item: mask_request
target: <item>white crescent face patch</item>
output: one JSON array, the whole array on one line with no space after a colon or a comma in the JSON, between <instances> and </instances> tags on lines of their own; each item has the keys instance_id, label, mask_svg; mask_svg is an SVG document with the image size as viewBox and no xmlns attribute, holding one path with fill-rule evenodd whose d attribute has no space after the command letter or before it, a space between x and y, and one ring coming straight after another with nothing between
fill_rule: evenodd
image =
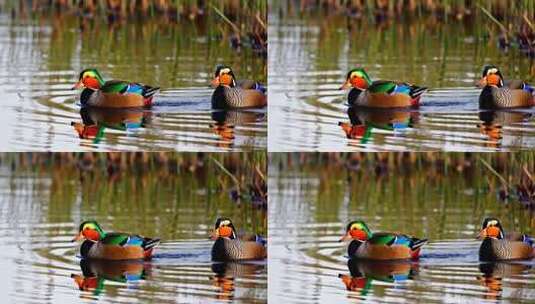
<instances>
[{"instance_id":1,"label":"white crescent face patch","mask_svg":"<svg viewBox=\"0 0 535 304\"><path fill-rule=\"evenodd\" d=\"M492 220L487 223L487 227L493 226L497 226L498 225L498 221L494 220Z\"/></svg>"},{"instance_id":2,"label":"white crescent face patch","mask_svg":"<svg viewBox=\"0 0 535 304\"><path fill-rule=\"evenodd\" d=\"M232 71L228 68L223 68L222 70L221 68L219 75L228 74Z\"/></svg>"},{"instance_id":3,"label":"white crescent face patch","mask_svg":"<svg viewBox=\"0 0 535 304\"><path fill-rule=\"evenodd\" d=\"M498 73L498 69L496 68L491 68L487 71L487 75L494 74Z\"/></svg>"},{"instance_id":4,"label":"white crescent face patch","mask_svg":"<svg viewBox=\"0 0 535 304\"><path fill-rule=\"evenodd\" d=\"M219 227L228 226L232 223L228 220L224 220L220 222Z\"/></svg>"}]
</instances>

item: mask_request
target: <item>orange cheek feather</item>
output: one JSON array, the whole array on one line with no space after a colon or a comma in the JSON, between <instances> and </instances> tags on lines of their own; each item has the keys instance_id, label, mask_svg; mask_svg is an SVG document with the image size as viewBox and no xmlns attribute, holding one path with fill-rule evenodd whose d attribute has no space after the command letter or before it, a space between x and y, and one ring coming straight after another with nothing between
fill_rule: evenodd
<instances>
[{"instance_id":1,"label":"orange cheek feather","mask_svg":"<svg viewBox=\"0 0 535 304\"><path fill-rule=\"evenodd\" d=\"M219 77L220 82L222 85L226 85L228 86L232 84L232 77L228 74L224 74Z\"/></svg>"},{"instance_id":2,"label":"orange cheek feather","mask_svg":"<svg viewBox=\"0 0 535 304\"><path fill-rule=\"evenodd\" d=\"M487 84L490 85L499 85L500 83L500 78L499 76L495 74L491 74L486 77L487 79Z\"/></svg>"},{"instance_id":3,"label":"orange cheek feather","mask_svg":"<svg viewBox=\"0 0 535 304\"><path fill-rule=\"evenodd\" d=\"M90 240L97 241L101 238L100 237L99 233L95 230L89 229L85 229L87 230L83 230L83 232L82 232L85 238Z\"/></svg>"},{"instance_id":4,"label":"orange cheek feather","mask_svg":"<svg viewBox=\"0 0 535 304\"><path fill-rule=\"evenodd\" d=\"M364 78L356 77L355 77L350 80L350 81L353 87L355 87L361 89L367 89L368 85L365 79Z\"/></svg>"},{"instance_id":5,"label":"orange cheek feather","mask_svg":"<svg viewBox=\"0 0 535 304\"><path fill-rule=\"evenodd\" d=\"M220 84L219 77L215 77L213 80L212 78L211 85L214 89L215 88L219 86Z\"/></svg>"},{"instance_id":6,"label":"orange cheek feather","mask_svg":"<svg viewBox=\"0 0 535 304\"><path fill-rule=\"evenodd\" d=\"M364 231L360 230L350 230L350 232L349 232L352 238L357 239L362 241L367 240L367 235Z\"/></svg>"},{"instance_id":7,"label":"orange cheek feather","mask_svg":"<svg viewBox=\"0 0 535 304\"><path fill-rule=\"evenodd\" d=\"M86 87L94 89L99 89L100 87L100 85L97 79L95 78L87 77L83 79L83 82Z\"/></svg>"},{"instance_id":8,"label":"orange cheek feather","mask_svg":"<svg viewBox=\"0 0 535 304\"><path fill-rule=\"evenodd\" d=\"M227 226L224 226L219 228L219 235L222 237L231 237L232 235L232 228L231 228Z\"/></svg>"},{"instance_id":9,"label":"orange cheek feather","mask_svg":"<svg viewBox=\"0 0 535 304\"><path fill-rule=\"evenodd\" d=\"M490 237L498 237L500 233L500 231L498 227L490 227L486 228L486 235Z\"/></svg>"}]
</instances>

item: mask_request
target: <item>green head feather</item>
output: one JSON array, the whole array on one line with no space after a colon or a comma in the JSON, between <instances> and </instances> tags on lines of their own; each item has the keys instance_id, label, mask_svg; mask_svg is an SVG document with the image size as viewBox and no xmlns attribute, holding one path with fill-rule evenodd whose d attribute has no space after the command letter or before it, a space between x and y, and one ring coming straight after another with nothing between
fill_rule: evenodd
<instances>
[{"instance_id":1,"label":"green head feather","mask_svg":"<svg viewBox=\"0 0 535 304\"><path fill-rule=\"evenodd\" d=\"M104 85L105 82L103 78L97 69L92 68L88 69L84 69L81 73L80 71L79 80L81 80L86 77L89 77L97 79L101 86Z\"/></svg>"},{"instance_id":2,"label":"green head feather","mask_svg":"<svg viewBox=\"0 0 535 304\"><path fill-rule=\"evenodd\" d=\"M348 80L354 76L365 79L369 86L370 85L372 84L372 80L363 68L356 68L351 70L350 70L347 75L346 78Z\"/></svg>"},{"instance_id":3,"label":"green head feather","mask_svg":"<svg viewBox=\"0 0 535 304\"><path fill-rule=\"evenodd\" d=\"M363 231L367 234L368 238L368 239L372 237L373 235L373 234L364 221L358 220L357 221L353 221L348 224L346 228L346 231L349 231L353 229L357 229Z\"/></svg>"},{"instance_id":4,"label":"green head feather","mask_svg":"<svg viewBox=\"0 0 535 304\"><path fill-rule=\"evenodd\" d=\"M80 224L79 228L79 232L80 232L86 229L96 230L102 238L104 238L106 234L104 231L96 221L92 220L88 221L85 221Z\"/></svg>"}]
</instances>

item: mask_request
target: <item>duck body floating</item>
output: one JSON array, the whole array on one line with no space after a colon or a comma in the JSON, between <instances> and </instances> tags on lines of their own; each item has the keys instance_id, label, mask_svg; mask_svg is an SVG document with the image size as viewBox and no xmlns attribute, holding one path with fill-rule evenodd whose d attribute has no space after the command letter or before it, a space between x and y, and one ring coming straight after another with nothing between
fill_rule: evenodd
<instances>
[{"instance_id":1,"label":"duck body floating","mask_svg":"<svg viewBox=\"0 0 535 304\"><path fill-rule=\"evenodd\" d=\"M138 235L123 233L108 233L104 231L96 221L84 221L79 228L79 232L72 241L84 240L80 248L80 254L82 258L87 259L110 260L148 260L152 258L154 248L160 243L159 239L148 238Z\"/></svg>"},{"instance_id":2,"label":"duck body floating","mask_svg":"<svg viewBox=\"0 0 535 304\"><path fill-rule=\"evenodd\" d=\"M78 82L72 88L77 89L83 88L80 99L82 106L109 108L121 108L148 107L152 105L154 95L159 91L159 87L153 87L139 83L117 80L105 81L97 69L85 69L80 73Z\"/></svg>"}]
</instances>

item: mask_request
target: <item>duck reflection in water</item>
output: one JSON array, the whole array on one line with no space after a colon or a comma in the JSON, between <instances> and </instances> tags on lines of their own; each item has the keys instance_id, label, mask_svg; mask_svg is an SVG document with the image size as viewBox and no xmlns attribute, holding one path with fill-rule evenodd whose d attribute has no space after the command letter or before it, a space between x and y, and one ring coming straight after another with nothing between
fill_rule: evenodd
<instances>
[{"instance_id":1,"label":"duck reflection in water","mask_svg":"<svg viewBox=\"0 0 535 304\"><path fill-rule=\"evenodd\" d=\"M483 122L477 125L480 131L480 133L488 137L488 141L487 146L497 148L501 146L503 137L503 127L521 123L528 120L533 115L530 113L517 112L502 110L500 111L490 110L479 112L479 119Z\"/></svg>"},{"instance_id":2,"label":"duck reflection in water","mask_svg":"<svg viewBox=\"0 0 535 304\"><path fill-rule=\"evenodd\" d=\"M71 277L81 291L93 291L93 295L98 295L103 291L105 282L105 280L123 283L133 282L145 279L150 272L150 263L136 260L111 261L84 259L80 260L80 267L83 274L71 274Z\"/></svg>"},{"instance_id":3,"label":"duck reflection in water","mask_svg":"<svg viewBox=\"0 0 535 304\"><path fill-rule=\"evenodd\" d=\"M418 268L418 264L412 261L407 260L391 261L377 261L365 260L357 258L350 258L347 264L350 274L340 274L337 276L341 279L347 290L354 291L359 291L362 295L366 295L371 288L373 280L392 283L405 281L411 279L417 274Z\"/></svg>"},{"instance_id":4,"label":"duck reflection in water","mask_svg":"<svg viewBox=\"0 0 535 304\"><path fill-rule=\"evenodd\" d=\"M92 139L94 143L100 142L104 135L104 132L106 128L117 130L126 131L145 127L151 123L151 112L139 108L125 109L93 108L89 107L83 107L80 112L82 123L76 122L70 122L81 139Z\"/></svg>"},{"instance_id":5,"label":"duck reflection in water","mask_svg":"<svg viewBox=\"0 0 535 304\"><path fill-rule=\"evenodd\" d=\"M532 268L532 265L510 262L489 262L479 264L479 269L483 275L478 275L476 278L483 286L487 288L487 293L484 295L485 299L493 300L497 300L501 299L503 288L503 278L513 277L524 273ZM512 280L507 284L512 288L521 290L526 287L526 283L518 281Z\"/></svg>"},{"instance_id":6,"label":"duck reflection in water","mask_svg":"<svg viewBox=\"0 0 535 304\"><path fill-rule=\"evenodd\" d=\"M214 122L215 123L209 124L209 128L222 140L217 145L221 147L231 147L235 138L235 126L251 125L261 121L265 120L266 115L262 112L239 110L218 110L211 113L211 117Z\"/></svg>"},{"instance_id":7,"label":"duck reflection in water","mask_svg":"<svg viewBox=\"0 0 535 304\"><path fill-rule=\"evenodd\" d=\"M348 112L347 112L350 122L339 122L338 124L342 129L348 139L360 139L360 143L366 143L371 139L373 129L377 129L391 131L401 130L413 127L418 121L419 113L416 111L412 111L409 109L384 109L368 108L352 106L348 108Z\"/></svg>"},{"instance_id":8,"label":"duck reflection in water","mask_svg":"<svg viewBox=\"0 0 535 304\"><path fill-rule=\"evenodd\" d=\"M230 300L234 298L235 286L235 279L238 278L251 277L263 271L265 267L265 262L214 262L211 268L215 275L210 278L214 286L218 288L220 292L217 297L221 300ZM244 289L254 288L254 283L249 283L245 280L242 284Z\"/></svg>"}]
</instances>

